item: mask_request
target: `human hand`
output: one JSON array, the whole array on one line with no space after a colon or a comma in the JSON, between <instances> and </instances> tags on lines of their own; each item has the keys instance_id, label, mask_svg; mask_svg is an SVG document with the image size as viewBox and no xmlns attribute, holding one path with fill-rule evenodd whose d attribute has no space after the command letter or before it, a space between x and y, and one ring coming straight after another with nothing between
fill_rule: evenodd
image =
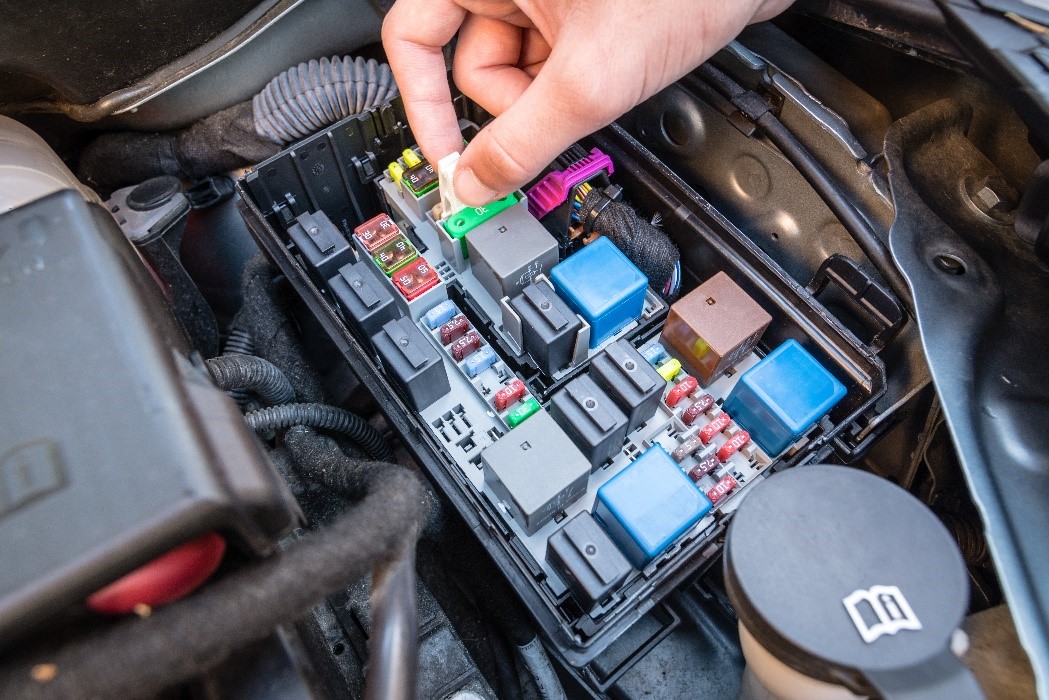
<instances>
[{"instance_id":1,"label":"human hand","mask_svg":"<svg viewBox=\"0 0 1049 700\"><path fill-rule=\"evenodd\" d=\"M576 140L604 126L703 62L737 35L749 23L770 18L787 7L792 0L397 0L383 24L383 42L417 142L431 164L463 146L451 100L442 49L459 32L453 63L453 79L460 90L496 117L466 148L459 162L454 185L457 196L467 205L481 206L525 184Z\"/></svg>"}]
</instances>

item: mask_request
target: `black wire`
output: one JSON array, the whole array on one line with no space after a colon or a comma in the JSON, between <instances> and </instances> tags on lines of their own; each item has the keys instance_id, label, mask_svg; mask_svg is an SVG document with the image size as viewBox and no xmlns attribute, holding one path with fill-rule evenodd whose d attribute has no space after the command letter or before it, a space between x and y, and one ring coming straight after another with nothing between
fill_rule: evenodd
<instances>
[{"instance_id":1,"label":"black wire","mask_svg":"<svg viewBox=\"0 0 1049 700\"><path fill-rule=\"evenodd\" d=\"M772 112L760 97L744 88L723 72L708 63L699 67L696 72L743 111L796 168L838 218L889 286L913 316L913 301L907 283L896 266L887 247L867 221L836 184L831 176L812 154Z\"/></svg>"}]
</instances>

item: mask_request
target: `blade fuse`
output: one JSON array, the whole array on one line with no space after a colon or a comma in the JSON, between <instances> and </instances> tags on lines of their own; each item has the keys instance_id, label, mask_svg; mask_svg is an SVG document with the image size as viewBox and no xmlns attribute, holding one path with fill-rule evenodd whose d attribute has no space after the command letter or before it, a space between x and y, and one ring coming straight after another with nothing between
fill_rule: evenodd
<instances>
[{"instance_id":1,"label":"blade fuse","mask_svg":"<svg viewBox=\"0 0 1049 700\"><path fill-rule=\"evenodd\" d=\"M738 484L733 475L726 475L713 487L706 492L706 494L711 503L716 503L730 494L733 490L737 488Z\"/></svg>"},{"instance_id":2,"label":"blade fuse","mask_svg":"<svg viewBox=\"0 0 1049 700\"><path fill-rule=\"evenodd\" d=\"M714 404L714 399L712 395L708 394L703 394L682 413L681 420L686 426L690 426L694 423L696 419L710 409Z\"/></svg>"},{"instance_id":3,"label":"blade fuse","mask_svg":"<svg viewBox=\"0 0 1049 700\"><path fill-rule=\"evenodd\" d=\"M460 362L480 348L481 344L481 339L476 331L471 330L452 344L449 349L452 356L456 362Z\"/></svg>"},{"instance_id":4,"label":"blade fuse","mask_svg":"<svg viewBox=\"0 0 1049 700\"><path fill-rule=\"evenodd\" d=\"M523 382L519 379L515 379L509 384L498 391L493 398L493 403L498 411L503 411L524 397L526 392L526 388Z\"/></svg>"},{"instance_id":5,"label":"blade fuse","mask_svg":"<svg viewBox=\"0 0 1049 700\"><path fill-rule=\"evenodd\" d=\"M665 402L668 407L674 407L685 397L698 388L698 382L696 378L691 376L686 376L679 383L668 392Z\"/></svg>"},{"instance_id":6,"label":"blade fuse","mask_svg":"<svg viewBox=\"0 0 1049 700\"><path fill-rule=\"evenodd\" d=\"M470 324L467 318L463 315L459 314L441 326L439 330L439 333L442 344L446 346L463 336L470 328Z\"/></svg>"},{"instance_id":7,"label":"blade fuse","mask_svg":"<svg viewBox=\"0 0 1049 700\"><path fill-rule=\"evenodd\" d=\"M709 443L713 437L727 428L731 422L730 416L726 413L721 413L716 417L700 431L699 436L703 444Z\"/></svg>"},{"instance_id":8,"label":"blade fuse","mask_svg":"<svg viewBox=\"0 0 1049 700\"><path fill-rule=\"evenodd\" d=\"M721 462L725 462L749 441L750 437L748 431L741 430L731 437L718 451L716 456Z\"/></svg>"},{"instance_id":9,"label":"blade fuse","mask_svg":"<svg viewBox=\"0 0 1049 700\"><path fill-rule=\"evenodd\" d=\"M715 471L720 465L720 461L716 455L710 455L700 460L693 469L689 471L689 476L694 482L698 482Z\"/></svg>"}]
</instances>

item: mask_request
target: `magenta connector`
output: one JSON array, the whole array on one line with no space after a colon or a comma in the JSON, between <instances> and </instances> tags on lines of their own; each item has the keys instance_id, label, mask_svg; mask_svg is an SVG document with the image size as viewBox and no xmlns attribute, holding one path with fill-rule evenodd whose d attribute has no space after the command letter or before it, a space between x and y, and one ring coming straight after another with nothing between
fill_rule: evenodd
<instances>
[{"instance_id":1,"label":"magenta connector","mask_svg":"<svg viewBox=\"0 0 1049 700\"><path fill-rule=\"evenodd\" d=\"M541 219L551 211L565 202L573 188L586 181L605 169L610 176L614 171L611 158L595 147L591 149L590 155L574 163L564 170L547 174L527 192L529 212L537 219Z\"/></svg>"}]
</instances>

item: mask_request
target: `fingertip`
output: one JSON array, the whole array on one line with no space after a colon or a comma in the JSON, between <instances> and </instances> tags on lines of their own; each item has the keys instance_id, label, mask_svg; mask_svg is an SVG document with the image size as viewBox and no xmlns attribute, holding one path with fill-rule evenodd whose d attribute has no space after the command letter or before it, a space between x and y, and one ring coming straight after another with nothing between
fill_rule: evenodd
<instances>
[{"instance_id":1,"label":"fingertip","mask_svg":"<svg viewBox=\"0 0 1049 700\"><path fill-rule=\"evenodd\" d=\"M453 185L457 196L464 204L474 207L479 207L489 204L497 198L498 192L481 182L472 168L459 167L456 171Z\"/></svg>"}]
</instances>

